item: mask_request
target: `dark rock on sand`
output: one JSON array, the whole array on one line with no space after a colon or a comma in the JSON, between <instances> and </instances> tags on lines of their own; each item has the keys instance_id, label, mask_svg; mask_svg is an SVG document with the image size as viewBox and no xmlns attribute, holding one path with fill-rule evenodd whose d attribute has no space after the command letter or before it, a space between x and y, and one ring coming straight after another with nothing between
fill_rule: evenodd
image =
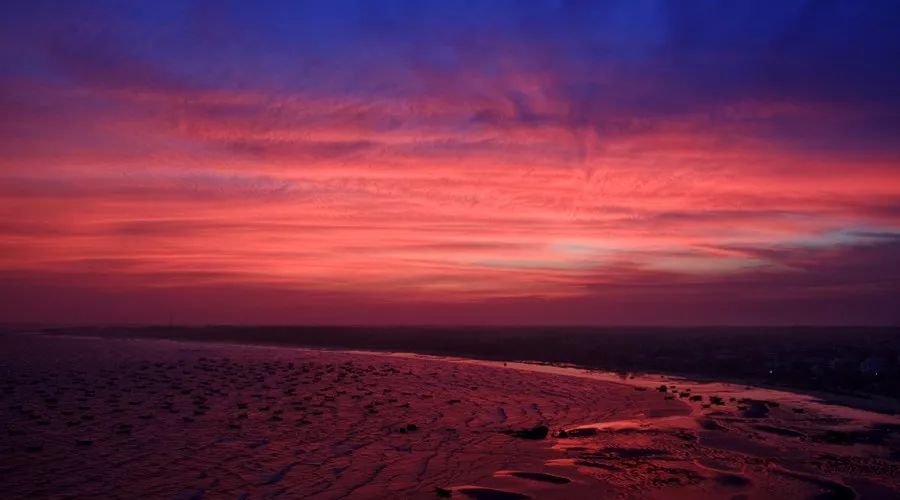
<instances>
[{"instance_id":1,"label":"dark rock on sand","mask_svg":"<svg viewBox=\"0 0 900 500\"><path fill-rule=\"evenodd\" d=\"M549 433L549 428L545 425L538 425L530 429L514 430L502 431L506 434L516 438L538 440L545 439Z\"/></svg>"},{"instance_id":2,"label":"dark rock on sand","mask_svg":"<svg viewBox=\"0 0 900 500\"><path fill-rule=\"evenodd\" d=\"M545 473L524 471L514 471L509 473L510 475L524 479L555 484L567 484L571 482L571 480L565 477Z\"/></svg>"},{"instance_id":3,"label":"dark rock on sand","mask_svg":"<svg viewBox=\"0 0 900 500\"><path fill-rule=\"evenodd\" d=\"M707 418L698 419L698 423L704 430L717 431L724 430L728 430L713 419Z\"/></svg>"},{"instance_id":4,"label":"dark rock on sand","mask_svg":"<svg viewBox=\"0 0 900 500\"><path fill-rule=\"evenodd\" d=\"M560 430L557 435L558 438L574 438L594 436L598 432L596 428L588 427L583 428L578 428L567 430Z\"/></svg>"},{"instance_id":5,"label":"dark rock on sand","mask_svg":"<svg viewBox=\"0 0 900 500\"><path fill-rule=\"evenodd\" d=\"M741 487L746 486L750 484L750 480L743 476L735 474L730 474L725 473L717 475L715 479L717 483L723 486L736 487Z\"/></svg>"},{"instance_id":6,"label":"dark rock on sand","mask_svg":"<svg viewBox=\"0 0 900 500\"><path fill-rule=\"evenodd\" d=\"M764 403L766 402L755 400L746 400L741 415L746 418L763 418L769 415L769 406Z\"/></svg>"},{"instance_id":7,"label":"dark rock on sand","mask_svg":"<svg viewBox=\"0 0 900 500\"><path fill-rule=\"evenodd\" d=\"M512 500L527 499L532 498L527 495L519 493L489 488L475 487L467 487L465 488L461 488L457 491L468 497L478 500Z\"/></svg>"}]
</instances>

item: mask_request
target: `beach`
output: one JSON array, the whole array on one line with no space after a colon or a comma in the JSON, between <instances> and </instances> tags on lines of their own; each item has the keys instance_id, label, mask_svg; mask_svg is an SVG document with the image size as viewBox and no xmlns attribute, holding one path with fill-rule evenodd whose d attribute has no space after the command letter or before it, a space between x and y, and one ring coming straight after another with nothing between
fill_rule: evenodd
<instances>
[{"instance_id":1,"label":"beach","mask_svg":"<svg viewBox=\"0 0 900 500\"><path fill-rule=\"evenodd\" d=\"M575 369L425 356L151 339L119 339L29 334L0 334L0 369L3 375L0 450L4 457L0 482L5 498L562 498L890 498L900 492L900 421L896 417L840 407L781 391L672 379L656 387L657 379L599 376Z\"/></svg>"}]
</instances>

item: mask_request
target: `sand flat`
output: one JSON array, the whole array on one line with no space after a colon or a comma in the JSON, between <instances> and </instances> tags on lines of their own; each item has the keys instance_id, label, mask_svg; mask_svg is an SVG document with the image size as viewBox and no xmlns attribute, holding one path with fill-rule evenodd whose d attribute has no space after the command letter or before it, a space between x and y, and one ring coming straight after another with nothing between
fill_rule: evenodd
<instances>
[{"instance_id":1,"label":"sand flat","mask_svg":"<svg viewBox=\"0 0 900 500\"><path fill-rule=\"evenodd\" d=\"M835 498L898 491L897 429L889 423L844 419L829 421L822 405L798 413L784 405L772 406L764 418L743 418L740 398L704 409L703 404L626 381L600 380L556 370L530 371L494 363L468 363L440 358L154 340L3 335L1 364L3 378L0 450L5 458L0 479L5 498L436 498L440 496L484 498L593 498L600 494L631 498L764 498L788 493L799 498L829 495ZM537 426L549 427L546 439L528 433Z\"/></svg>"}]
</instances>

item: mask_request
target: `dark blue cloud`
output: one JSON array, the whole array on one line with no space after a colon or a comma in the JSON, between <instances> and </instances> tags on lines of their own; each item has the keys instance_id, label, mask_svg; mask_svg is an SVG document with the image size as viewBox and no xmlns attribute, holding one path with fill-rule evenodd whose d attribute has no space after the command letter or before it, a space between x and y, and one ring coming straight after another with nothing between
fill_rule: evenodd
<instances>
[{"instance_id":1,"label":"dark blue cloud","mask_svg":"<svg viewBox=\"0 0 900 500\"><path fill-rule=\"evenodd\" d=\"M118 88L209 89L249 89L271 92L382 98L401 100L423 95L439 95L451 100L498 90L518 110L512 119L527 127L562 122L575 129L591 129L601 137L621 130L623 118L676 118L687 113L709 113L716 122L736 120L719 110L740 101L784 102L835 107L829 118L796 116L743 124L748 132L803 148L896 151L890 140L900 129L900 29L900 3L802 0L769 2L535 1L424 2L420 1L335 1L313 2L31 2L10 6L2 23L2 75L36 77L50 82ZM518 73L544 75L543 92L567 109L562 117L539 114L511 82ZM475 115L475 120L498 121L488 111Z\"/></svg>"}]
</instances>

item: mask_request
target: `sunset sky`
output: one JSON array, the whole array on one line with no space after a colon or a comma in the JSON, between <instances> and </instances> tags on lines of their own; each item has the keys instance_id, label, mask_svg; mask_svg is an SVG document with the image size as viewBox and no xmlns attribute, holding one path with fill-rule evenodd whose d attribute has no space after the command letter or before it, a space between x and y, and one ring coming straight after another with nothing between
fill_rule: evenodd
<instances>
[{"instance_id":1,"label":"sunset sky","mask_svg":"<svg viewBox=\"0 0 900 500\"><path fill-rule=\"evenodd\" d=\"M900 314L900 2L838 1L717 2L424 1L221 2L20 2L4 5L0 33L0 321L87 322L169 322L201 323L672 324L898 324Z\"/></svg>"}]
</instances>

